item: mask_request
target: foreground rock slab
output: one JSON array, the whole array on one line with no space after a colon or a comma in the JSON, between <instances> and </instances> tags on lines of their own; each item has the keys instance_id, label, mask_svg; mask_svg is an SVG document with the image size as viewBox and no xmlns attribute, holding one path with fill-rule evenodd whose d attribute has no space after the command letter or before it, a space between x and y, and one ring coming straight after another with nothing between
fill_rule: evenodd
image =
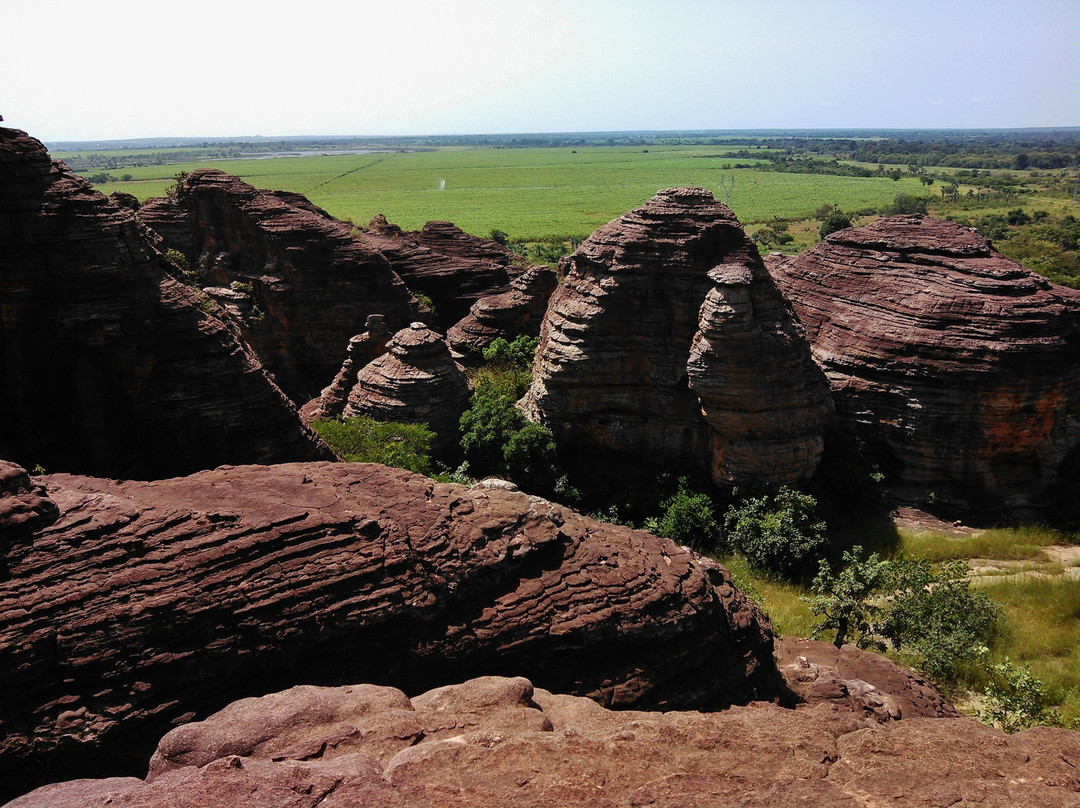
<instances>
[{"instance_id":1,"label":"foreground rock slab","mask_svg":"<svg viewBox=\"0 0 1080 808\"><path fill-rule=\"evenodd\" d=\"M1041 728L1009 736L968 719L916 718L882 725L825 704L795 711L763 703L716 713L611 711L580 697L553 694L522 678L483 677L409 698L397 689L367 685L326 688L305 686L233 704L204 721L178 727L161 739L145 780L133 778L76 781L48 786L9 803L8 808L78 808L104 804L126 808L175 808L179 806L338 808L426 806L444 808L687 806L814 806L848 808L964 805L1027 808L1080 806L1080 732Z\"/></svg>"},{"instance_id":2,"label":"foreground rock slab","mask_svg":"<svg viewBox=\"0 0 1080 808\"><path fill-rule=\"evenodd\" d=\"M885 476L885 482L900 500L1029 517L1057 501L1074 501L1080 450L1080 292L1056 285L998 253L978 233L954 223L916 215L888 217L866 227L841 230L795 258L776 260L770 270L806 329L814 357L828 377L836 405L836 426L842 441L854 447Z\"/></svg>"},{"instance_id":3,"label":"foreground rock slab","mask_svg":"<svg viewBox=\"0 0 1080 808\"><path fill-rule=\"evenodd\" d=\"M311 463L222 468L145 484L55 474L31 479L15 467L4 466L0 515L12 520L0 567L0 762L1 800L38 783L87 774L138 773L157 738L174 724L200 718L240 698L300 684L330 685L356 681L390 684L412 693L479 674L525 675L551 689L585 695L610 706L657 708L716 707L777 696L770 625L718 565L648 533L594 521L561 506L513 491L438 483L418 475L373 464Z\"/></svg>"}]
</instances>

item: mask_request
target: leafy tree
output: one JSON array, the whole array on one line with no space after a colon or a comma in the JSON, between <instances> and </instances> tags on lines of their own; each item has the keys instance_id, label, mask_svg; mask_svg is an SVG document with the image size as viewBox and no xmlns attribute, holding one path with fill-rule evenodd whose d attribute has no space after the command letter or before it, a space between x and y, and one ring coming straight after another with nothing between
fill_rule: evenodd
<instances>
[{"instance_id":1,"label":"leafy tree","mask_svg":"<svg viewBox=\"0 0 1080 808\"><path fill-rule=\"evenodd\" d=\"M711 498L705 493L694 493L688 489L686 477L679 477L677 491L661 503L662 514L658 517L651 517L644 522L645 529L659 536L670 538L677 543L686 544L702 549L709 549L715 546L719 527L715 514Z\"/></svg>"},{"instance_id":2,"label":"leafy tree","mask_svg":"<svg viewBox=\"0 0 1080 808\"><path fill-rule=\"evenodd\" d=\"M986 658L988 644L998 629L1002 616L1001 610L985 592L972 588L966 576L967 568L963 561L950 562L936 569L926 560L893 562L893 573L888 587L890 604L881 633L890 640L898 651L908 648L918 653L921 669L940 682L958 682L963 665Z\"/></svg>"},{"instance_id":3,"label":"leafy tree","mask_svg":"<svg viewBox=\"0 0 1080 808\"><path fill-rule=\"evenodd\" d=\"M494 241L504 246L508 245L509 236L506 232L496 228L493 228L490 232L490 238Z\"/></svg>"},{"instance_id":4,"label":"leafy tree","mask_svg":"<svg viewBox=\"0 0 1080 808\"><path fill-rule=\"evenodd\" d=\"M838 208L834 208L824 219L819 230L820 237L823 241L826 236L834 232L851 227L852 223L850 217Z\"/></svg>"},{"instance_id":5,"label":"leafy tree","mask_svg":"<svg viewBox=\"0 0 1080 808\"><path fill-rule=\"evenodd\" d=\"M901 193L895 196L893 202L882 210L882 213L887 216L901 214L927 214L927 198Z\"/></svg>"},{"instance_id":6,"label":"leafy tree","mask_svg":"<svg viewBox=\"0 0 1080 808\"><path fill-rule=\"evenodd\" d=\"M983 722L1000 728L1009 734L1041 724L1050 723L1049 694L1040 680L1034 676L1028 665L1015 665L1006 657L1003 662L989 667L990 678L984 691L984 708L980 716Z\"/></svg>"},{"instance_id":7,"label":"leafy tree","mask_svg":"<svg viewBox=\"0 0 1080 808\"><path fill-rule=\"evenodd\" d=\"M823 618L814 626L813 639L819 639L826 631L835 631L834 643L839 649L852 635L858 648L872 647L880 649L882 645L878 637L885 612L878 600L882 588L889 578L890 562L882 559L875 553L862 560L862 547L856 546L842 554L840 573L834 575L827 561L823 561L812 585L815 595L804 599L808 602L813 613Z\"/></svg>"},{"instance_id":8,"label":"leafy tree","mask_svg":"<svg viewBox=\"0 0 1080 808\"><path fill-rule=\"evenodd\" d=\"M816 517L816 500L811 496L785 486L776 495L744 499L740 504L730 506L724 516L723 541L732 550L743 555L755 567L789 578L802 576L817 568L824 555L828 542L825 532L825 524Z\"/></svg>"},{"instance_id":9,"label":"leafy tree","mask_svg":"<svg viewBox=\"0 0 1080 808\"><path fill-rule=\"evenodd\" d=\"M501 337L497 338L483 350L483 356L486 362L499 365L510 366L525 369L531 369L539 338L520 335L510 342Z\"/></svg>"},{"instance_id":10,"label":"leafy tree","mask_svg":"<svg viewBox=\"0 0 1080 808\"><path fill-rule=\"evenodd\" d=\"M405 469L428 476L432 473L431 444L435 435L426 425L389 422L380 422L368 416L355 416L342 419L315 419L310 425L338 455L348 462L372 462Z\"/></svg>"}]
</instances>

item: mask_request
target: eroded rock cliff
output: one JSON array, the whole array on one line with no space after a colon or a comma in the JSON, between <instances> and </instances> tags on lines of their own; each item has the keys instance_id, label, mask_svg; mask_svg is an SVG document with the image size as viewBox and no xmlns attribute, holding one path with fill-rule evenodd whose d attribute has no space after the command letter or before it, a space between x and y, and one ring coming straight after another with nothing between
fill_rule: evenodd
<instances>
[{"instance_id":1,"label":"eroded rock cliff","mask_svg":"<svg viewBox=\"0 0 1080 808\"><path fill-rule=\"evenodd\" d=\"M270 462L333 457L327 448L299 422L295 409L271 380L234 325L200 293L173 280L150 235L138 225L132 210L104 197L62 163L53 162L42 144L19 130L0 129L0 456L51 469L119 476L149 477L183 473L228 462Z\"/></svg>"},{"instance_id":2,"label":"eroded rock cliff","mask_svg":"<svg viewBox=\"0 0 1080 808\"><path fill-rule=\"evenodd\" d=\"M512 281L510 291L482 297L473 304L468 314L447 331L447 341L451 349L462 355L479 354L495 340L501 338L511 341L519 335L538 336L542 320L550 297L558 285L555 272L546 266L534 266Z\"/></svg>"},{"instance_id":3,"label":"eroded rock cliff","mask_svg":"<svg viewBox=\"0 0 1080 808\"><path fill-rule=\"evenodd\" d=\"M1075 482L1080 448L1080 293L1056 285L999 254L976 232L951 222L913 215L884 219L866 227L841 230L799 256L777 262L772 273L804 324L816 360L827 374L836 404L839 436L878 465L892 491L903 500L953 505L987 511L1032 514L1062 497L1061 485Z\"/></svg>"},{"instance_id":4,"label":"eroded rock cliff","mask_svg":"<svg viewBox=\"0 0 1080 808\"><path fill-rule=\"evenodd\" d=\"M442 484L404 471L367 464L314 463L221 468L148 484L53 474L31 480L13 467L0 476L0 515L21 529L2 524L4 573L0 578L0 730L0 781L9 796L48 778L138 772L157 737L177 722L200 718L236 699L300 684L334 685L360 681L391 684L410 693L480 674L526 675L554 690L586 695L613 707L675 708L722 706L777 695L770 625L718 565L648 533L597 522L544 500L503 489Z\"/></svg>"},{"instance_id":5,"label":"eroded rock cliff","mask_svg":"<svg viewBox=\"0 0 1080 808\"><path fill-rule=\"evenodd\" d=\"M549 427L570 464L596 465L602 455L647 469L687 463L710 472L716 483L792 483L811 476L821 455L821 435L831 409L827 385L756 251L732 212L702 188L679 188L662 191L643 206L598 229L567 261L565 282L553 293L542 325L532 384L522 404L530 418Z\"/></svg>"}]
</instances>

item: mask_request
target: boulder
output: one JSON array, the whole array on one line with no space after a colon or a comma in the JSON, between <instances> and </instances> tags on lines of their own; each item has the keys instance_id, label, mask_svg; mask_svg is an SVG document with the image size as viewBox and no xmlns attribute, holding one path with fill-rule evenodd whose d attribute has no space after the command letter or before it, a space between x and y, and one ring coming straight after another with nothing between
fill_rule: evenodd
<instances>
[{"instance_id":1,"label":"boulder","mask_svg":"<svg viewBox=\"0 0 1080 808\"><path fill-rule=\"evenodd\" d=\"M203 721L178 727L161 739L145 781L117 778L50 785L11 802L6 808L80 808L101 803L122 808L174 808L178 806L336 808L370 806L447 808L689 806L774 808L783 805L895 808L956 805L1032 808L1080 806L1080 733L1042 727L1009 736L968 719L919 718L882 724L822 705L794 711L763 703L719 712L613 712L580 697L553 694L522 678L485 677L408 699L403 692L363 684L340 688L298 688L234 704Z\"/></svg>"},{"instance_id":2,"label":"boulder","mask_svg":"<svg viewBox=\"0 0 1080 808\"><path fill-rule=\"evenodd\" d=\"M69 777L139 774L156 739L174 725L205 717L235 700L299 685L330 686L364 681L413 693L480 675L524 676L553 690L584 695L608 706L669 709L719 707L778 695L770 625L718 564L648 533L594 521L559 505L505 489L444 484L404 471L371 464L311 463L228 467L148 484L54 474L27 480L20 469L5 467L0 506L4 574L0 578L0 783L0 800L45 781ZM431 699L431 710L447 712L468 713L455 700Z\"/></svg>"},{"instance_id":3,"label":"boulder","mask_svg":"<svg viewBox=\"0 0 1080 808\"><path fill-rule=\"evenodd\" d=\"M387 344L387 351L360 369L343 411L344 416L367 415L377 420L428 425L437 437L433 447L438 450L454 447L458 444L458 421L468 405L471 394L470 384L462 368L454 361L444 340L424 324L417 322L396 333Z\"/></svg>"},{"instance_id":4,"label":"boulder","mask_svg":"<svg viewBox=\"0 0 1080 808\"><path fill-rule=\"evenodd\" d=\"M147 231L136 222L134 211L109 200L59 162L52 162L43 145L22 131L0 128L0 346L0 455L24 465L117 476L150 477L180 474L225 463L253 463L332 458L332 453L299 420L293 406L274 383L229 318L203 294L176 281Z\"/></svg>"},{"instance_id":5,"label":"boulder","mask_svg":"<svg viewBox=\"0 0 1080 808\"><path fill-rule=\"evenodd\" d=\"M799 256L777 260L772 273L805 327L815 359L828 376L836 406L837 439L875 464L895 497L908 504L952 505L964 510L1031 516L1063 497L1062 484L1076 482L1080 452L1080 293L1054 284L996 252L986 240L967 227L918 215L902 215L834 233Z\"/></svg>"},{"instance_id":6,"label":"boulder","mask_svg":"<svg viewBox=\"0 0 1080 808\"><path fill-rule=\"evenodd\" d=\"M731 210L698 187L663 190L643 206L598 229L566 262L566 280L551 297L541 330L532 384L521 405L529 418L550 428L569 465L593 470L602 459L655 476L657 466L692 466L707 471L719 485L794 483L811 476L820 457L823 431L831 409L826 383L754 247Z\"/></svg>"},{"instance_id":7,"label":"boulder","mask_svg":"<svg viewBox=\"0 0 1080 808\"><path fill-rule=\"evenodd\" d=\"M464 356L479 354L496 339L501 338L511 341L519 335L537 337L548 301L558 284L555 272L543 265L533 267L512 281L508 292L482 297L473 304L468 314L447 331L447 343L456 354Z\"/></svg>"},{"instance_id":8,"label":"boulder","mask_svg":"<svg viewBox=\"0 0 1080 808\"><path fill-rule=\"evenodd\" d=\"M173 200L149 200L138 212L139 219L162 235L165 246L184 252L200 284L225 288L237 281L249 285L258 316L245 318L239 323L247 340L287 394L299 405L310 400L331 381L342 364L344 348L371 314L383 314L390 330L398 330L417 318L418 308L407 288L378 249L355 238L350 224L336 220L298 195L257 190L243 180L215 169L198 169L184 179Z\"/></svg>"}]
</instances>

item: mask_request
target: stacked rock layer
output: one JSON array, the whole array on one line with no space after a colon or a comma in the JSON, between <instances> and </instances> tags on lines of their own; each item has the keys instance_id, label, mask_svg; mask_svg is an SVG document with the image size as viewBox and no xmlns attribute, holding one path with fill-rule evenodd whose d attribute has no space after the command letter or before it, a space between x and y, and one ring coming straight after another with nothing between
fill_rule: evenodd
<instances>
[{"instance_id":1,"label":"stacked rock layer","mask_svg":"<svg viewBox=\"0 0 1080 808\"><path fill-rule=\"evenodd\" d=\"M107 475L148 477L177 474L229 462L269 462L333 457L327 448L302 426L292 405L273 382L229 318L200 293L172 279L151 235L137 223L132 210L104 197L62 163L52 162L42 143L19 131L0 128L0 454L29 465Z\"/></svg>"},{"instance_id":2,"label":"stacked rock layer","mask_svg":"<svg viewBox=\"0 0 1080 808\"><path fill-rule=\"evenodd\" d=\"M759 256L732 212L702 188L678 188L659 192L649 203L600 228L566 261L566 281L552 295L541 330L533 383L522 404L530 418L551 428L564 454L594 464L599 453L642 462L648 467L687 462L711 473L715 482L791 483L811 476L821 455L822 433L830 413L829 390Z\"/></svg>"},{"instance_id":3,"label":"stacked rock layer","mask_svg":"<svg viewBox=\"0 0 1080 808\"><path fill-rule=\"evenodd\" d=\"M381 421L427 424L436 434L438 444L444 446L457 445L458 420L467 407L471 393L470 383L461 367L454 361L444 340L424 324L417 322L396 333L387 345L387 351L359 370L344 409L344 416L366 415Z\"/></svg>"},{"instance_id":4,"label":"stacked rock layer","mask_svg":"<svg viewBox=\"0 0 1080 808\"><path fill-rule=\"evenodd\" d=\"M1054 284L999 254L976 232L951 222L912 215L888 218L862 228L839 231L798 257L777 262L773 274L805 326L814 357L830 379L841 436L877 464L896 494L911 501L945 501L979 510L1033 512L1061 497L1061 486L1076 476L1080 446L1080 293Z\"/></svg>"},{"instance_id":5,"label":"stacked rock layer","mask_svg":"<svg viewBox=\"0 0 1080 808\"><path fill-rule=\"evenodd\" d=\"M469 314L447 331L447 341L452 350L462 355L479 354L497 338L512 340L519 335L538 336L542 320L550 297L558 284L554 271L545 266L534 266L512 281L510 291L481 298L470 308Z\"/></svg>"},{"instance_id":6,"label":"stacked rock layer","mask_svg":"<svg viewBox=\"0 0 1080 808\"><path fill-rule=\"evenodd\" d=\"M0 645L7 661L0 668L0 783L9 794L45 779L137 771L158 736L174 723L202 717L238 698L299 684L390 683L412 692L482 674L526 675L555 690L590 696L610 706L654 708L718 707L777 695L770 625L718 565L648 533L600 523L538 498L500 489L443 484L402 470L367 464L313 463L223 468L146 484L52 474L32 481L18 467L0 465L0 552Z\"/></svg>"}]
</instances>

